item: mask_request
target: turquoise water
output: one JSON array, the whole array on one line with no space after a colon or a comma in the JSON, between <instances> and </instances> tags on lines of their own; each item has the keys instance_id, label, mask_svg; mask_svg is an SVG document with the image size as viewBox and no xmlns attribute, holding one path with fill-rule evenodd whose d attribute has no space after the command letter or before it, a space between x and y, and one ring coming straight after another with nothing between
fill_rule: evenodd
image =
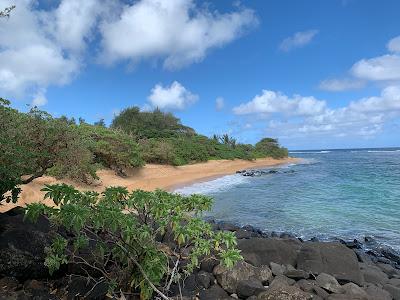
<instances>
[{"instance_id":1,"label":"turquoise water","mask_svg":"<svg viewBox=\"0 0 400 300\"><path fill-rule=\"evenodd\" d=\"M243 225L249 224L266 231L289 232L304 238L317 237L321 239L341 238L350 239L371 236L380 242L391 246L400 251L400 149L356 149L352 150L313 151L290 152L290 156L304 158L301 164L281 166L278 173L254 177L244 177L240 175L230 175L208 182L195 184L177 191L185 194L202 193L215 197L215 202L212 211L209 215L216 219L232 222Z\"/></svg>"}]
</instances>

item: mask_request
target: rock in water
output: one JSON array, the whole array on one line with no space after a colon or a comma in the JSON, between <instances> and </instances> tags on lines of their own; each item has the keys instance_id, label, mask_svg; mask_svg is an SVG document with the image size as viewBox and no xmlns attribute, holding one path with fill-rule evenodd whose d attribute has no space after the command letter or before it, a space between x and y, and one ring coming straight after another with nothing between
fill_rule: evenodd
<instances>
[{"instance_id":1,"label":"rock in water","mask_svg":"<svg viewBox=\"0 0 400 300\"><path fill-rule=\"evenodd\" d=\"M297 268L303 270L316 274L325 273L333 275L337 280L345 282L353 282L361 286L363 282L363 277L361 273L356 254L345 246L339 243L334 242L316 243L308 242L310 243L304 243L297 258Z\"/></svg>"}]
</instances>

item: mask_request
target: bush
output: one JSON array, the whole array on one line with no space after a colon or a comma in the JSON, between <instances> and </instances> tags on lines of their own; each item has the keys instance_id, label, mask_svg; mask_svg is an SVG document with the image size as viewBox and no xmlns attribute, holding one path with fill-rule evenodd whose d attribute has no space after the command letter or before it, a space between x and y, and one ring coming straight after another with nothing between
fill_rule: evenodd
<instances>
[{"instance_id":1,"label":"bush","mask_svg":"<svg viewBox=\"0 0 400 300\"><path fill-rule=\"evenodd\" d=\"M164 299L169 299L165 296L173 282L178 282L183 276L192 272L205 256L216 255L228 268L242 258L236 248L236 238L232 232L215 232L211 230L211 225L198 218L202 212L210 209L212 201L209 197L197 195L186 197L161 191L147 192L138 190L130 193L124 188L116 187L107 188L102 195L94 192L81 192L68 185L51 185L43 189L46 193L45 198L51 198L58 207L49 207L39 203L27 205L26 217L35 221L41 213L47 215L53 224L65 228L68 233L64 236L59 235L55 238L52 245L47 251L46 265L51 273L55 271L63 264L74 263L83 265L88 271L92 269L102 274L100 281L107 281L110 291L116 296L116 291L129 292L139 291L142 299L149 299L154 291ZM161 237L170 235L169 243L160 243Z\"/></svg>"},{"instance_id":2,"label":"bush","mask_svg":"<svg viewBox=\"0 0 400 300\"><path fill-rule=\"evenodd\" d=\"M117 116L113 119L111 127L116 129L120 129L127 133L137 137L138 139L147 138L163 138L182 135L183 134L191 135L195 133L192 128L182 125L179 119L170 113L165 113L157 109L151 112L141 112L138 107L132 107L124 110Z\"/></svg>"},{"instance_id":3,"label":"bush","mask_svg":"<svg viewBox=\"0 0 400 300\"><path fill-rule=\"evenodd\" d=\"M81 136L87 140L88 140L88 148L93 154L95 162L112 169L120 176L125 176L125 168L132 168L144 166L144 161L138 144L131 136L120 131L109 129L102 126L94 126L86 124L82 124L78 126Z\"/></svg>"},{"instance_id":4,"label":"bush","mask_svg":"<svg viewBox=\"0 0 400 300\"><path fill-rule=\"evenodd\" d=\"M277 139L269 138L265 138L261 140L255 145L255 149L260 156L266 156L278 159L288 157L288 150L285 148L280 146Z\"/></svg>"},{"instance_id":5,"label":"bush","mask_svg":"<svg viewBox=\"0 0 400 300\"><path fill-rule=\"evenodd\" d=\"M57 169L64 177L87 182L92 178L96 176L92 163L92 156L81 136L74 127L61 120L53 118L48 114L35 108L28 113L21 113L9 107L9 102L0 98L0 142L1 146L0 153L0 200L12 201L16 201L18 196L19 191L18 185L28 183L35 179L43 175L51 168Z\"/></svg>"}]
</instances>

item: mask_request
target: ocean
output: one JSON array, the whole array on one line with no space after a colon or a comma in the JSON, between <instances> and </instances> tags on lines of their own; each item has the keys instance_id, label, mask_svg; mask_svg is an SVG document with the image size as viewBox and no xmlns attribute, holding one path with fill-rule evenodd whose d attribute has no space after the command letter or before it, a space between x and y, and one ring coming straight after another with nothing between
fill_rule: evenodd
<instances>
[{"instance_id":1,"label":"ocean","mask_svg":"<svg viewBox=\"0 0 400 300\"><path fill-rule=\"evenodd\" d=\"M213 209L206 216L217 220L230 222L240 225L251 225L268 232L288 232L304 239L316 237L322 240L341 238L346 240L361 239L367 236L372 237L379 242L400 251L400 148L386 148L382 149L357 149L335 150L291 151L289 156L302 158L302 162L270 168L279 172L255 177L245 177L239 174L225 176L211 181L198 183L175 190L183 194L201 193L214 197Z\"/></svg>"}]
</instances>

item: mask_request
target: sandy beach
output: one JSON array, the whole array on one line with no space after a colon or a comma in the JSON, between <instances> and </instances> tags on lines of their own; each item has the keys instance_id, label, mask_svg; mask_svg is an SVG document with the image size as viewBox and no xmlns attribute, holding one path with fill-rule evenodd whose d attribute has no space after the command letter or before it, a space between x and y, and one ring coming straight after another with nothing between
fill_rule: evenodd
<instances>
[{"instance_id":1,"label":"sandy beach","mask_svg":"<svg viewBox=\"0 0 400 300\"><path fill-rule=\"evenodd\" d=\"M47 176L39 178L28 184L21 186L22 190L19 200L16 204L6 203L0 206L0 212L6 211L16 206L24 206L29 203L36 202L43 202L50 205L53 202L49 200L43 200L44 193L40 191L46 184L52 184L64 182L75 186L81 190L94 190L100 192L107 186L123 186L131 190L137 189L152 190L159 188L171 191L178 187L190 184L195 182L208 180L217 177L235 173L238 170L265 167L296 162L297 158L290 158L277 160L270 158L266 158L253 161L241 160L216 160L203 163L194 164L175 167L174 166L149 164L139 169L129 171L127 177L123 178L118 176L111 170L99 170L97 173L100 179L98 184L89 186L75 183L67 180L58 180L52 177Z\"/></svg>"}]
</instances>

